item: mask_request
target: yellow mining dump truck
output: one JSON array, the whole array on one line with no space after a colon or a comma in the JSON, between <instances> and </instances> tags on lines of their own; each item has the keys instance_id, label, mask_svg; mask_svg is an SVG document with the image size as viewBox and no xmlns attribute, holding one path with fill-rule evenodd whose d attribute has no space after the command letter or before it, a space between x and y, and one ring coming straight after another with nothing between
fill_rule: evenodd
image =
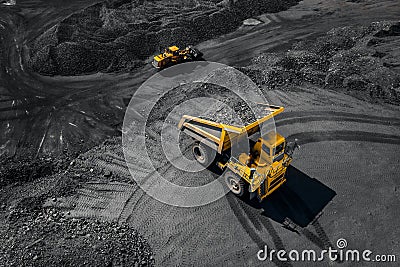
<instances>
[{"instance_id":1,"label":"yellow mining dump truck","mask_svg":"<svg viewBox=\"0 0 400 267\"><path fill-rule=\"evenodd\" d=\"M185 62L193 61L202 59L203 53L201 52L197 49L193 47L189 46L184 49L180 50L177 46L171 46L164 50L164 52L154 56L152 64L153 66L154 67L158 69L162 69L173 65Z\"/></svg>"},{"instance_id":2,"label":"yellow mining dump truck","mask_svg":"<svg viewBox=\"0 0 400 267\"><path fill-rule=\"evenodd\" d=\"M233 193L239 196L242 196L250 192L250 198L257 196L260 202L261 201L281 186L286 180L285 176L286 170L292 160L292 156L295 148L299 146L295 142L287 143L284 137L274 131L270 131L262 136L260 134L260 128L266 122L284 110L284 108L277 106L260 104L265 114L259 114L258 119L243 127L234 126L215 122L201 118L184 115L180 121L178 126L180 130L184 132L196 140L192 148L193 155L199 163L207 167L214 163L223 170L227 170L224 173L225 182Z\"/></svg>"}]
</instances>

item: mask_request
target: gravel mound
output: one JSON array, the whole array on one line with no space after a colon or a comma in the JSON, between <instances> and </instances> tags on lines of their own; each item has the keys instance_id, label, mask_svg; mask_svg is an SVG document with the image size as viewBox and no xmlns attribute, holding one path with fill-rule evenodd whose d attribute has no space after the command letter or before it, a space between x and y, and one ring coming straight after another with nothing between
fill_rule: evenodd
<instances>
[{"instance_id":1,"label":"gravel mound","mask_svg":"<svg viewBox=\"0 0 400 267\"><path fill-rule=\"evenodd\" d=\"M0 265L5 266L154 266L154 261L150 247L146 242L137 232L126 225L82 218L66 218L63 213L53 208L44 209L31 215L29 210L20 207L11 212L9 218L10 224L9 229L3 238L4 242L0 246L3 257L0 257Z\"/></svg>"},{"instance_id":2,"label":"gravel mound","mask_svg":"<svg viewBox=\"0 0 400 267\"><path fill-rule=\"evenodd\" d=\"M13 158L6 158L1 161L0 178L0 266L154 266L154 261L150 246L135 230L126 225L111 221L101 221L89 218L71 218L69 212L74 206L49 207L43 205L49 200L56 202L58 198L75 195L84 183L95 180L104 182L122 180L119 176L90 164L91 160L91 153L84 153L74 160L70 157L54 159L50 157L33 159ZM110 141L120 143L120 139L114 139L102 144L106 147ZM104 161L111 160L105 156ZM100 153L96 149L93 153Z\"/></svg>"},{"instance_id":3,"label":"gravel mound","mask_svg":"<svg viewBox=\"0 0 400 267\"><path fill-rule=\"evenodd\" d=\"M173 108L182 103L193 98L199 98L203 97L217 100L219 104L211 105L205 104L202 109L197 112L192 109L181 115L192 115L219 123L243 126L252 122L261 117L263 113L260 106L253 107L253 111L247 102L228 89L215 84L205 83L194 83L179 86L169 91L158 100L150 114L147 123L149 125L157 124L157 122L164 121ZM157 132L161 132L161 129L157 129Z\"/></svg>"},{"instance_id":4,"label":"gravel mound","mask_svg":"<svg viewBox=\"0 0 400 267\"><path fill-rule=\"evenodd\" d=\"M367 26L351 26L333 29L325 35L313 40L301 41L294 45L291 50L281 54L273 53L263 54L255 58L250 66L243 69L254 81L268 90L276 88L289 89L294 86L309 83L321 86L330 89L344 92L362 99L372 101L382 101L394 104L400 103L400 53L399 49L400 41L400 21L393 22L386 21L373 23Z\"/></svg>"},{"instance_id":5,"label":"gravel mound","mask_svg":"<svg viewBox=\"0 0 400 267\"><path fill-rule=\"evenodd\" d=\"M30 43L30 57L28 61L31 70L46 75L75 75L101 71L104 72L129 71L143 64L143 60L157 52L162 48L174 44L181 46L197 43L231 31L240 26L243 20L262 13L284 10L298 2L298 0L287 0L283 1L273 0L238 0L222 1L216 0L208 1L204 0L196 1L164 1L158 0L137 1L120 1L107 1L91 6L80 12L72 15L62 21L47 31Z\"/></svg>"},{"instance_id":6,"label":"gravel mound","mask_svg":"<svg viewBox=\"0 0 400 267\"><path fill-rule=\"evenodd\" d=\"M0 188L7 185L14 183L18 183L22 184L28 182L33 181L39 178L51 175L59 172L67 168L68 164L66 158L59 157L59 158L48 157L32 158L19 158L15 157L13 158L6 158L0 159Z\"/></svg>"}]
</instances>

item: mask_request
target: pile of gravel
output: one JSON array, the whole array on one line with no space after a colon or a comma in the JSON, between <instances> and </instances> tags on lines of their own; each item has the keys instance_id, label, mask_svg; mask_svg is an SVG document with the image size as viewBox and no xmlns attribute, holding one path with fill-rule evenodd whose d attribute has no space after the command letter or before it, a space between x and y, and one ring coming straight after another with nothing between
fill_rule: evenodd
<instances>
[{"instance_id":1,"label":"pile of gravel","mask_svg":"<svg viewBox=\"0 0 400 267\"><path fill-rule=\"evenodd\" d=\"M36 158L22 157L4 158L0 159L0 188L7 185L15 183L19 183L19 184L28 182L33 181L40 177L48 176L59 172L67 168L69 163L67 158L63 157L54 158L54 157L49 156L47 157L40 157Z\"/></svg>"},{"instance_id":2,"label":"pile of gravel","mask_svg":"<svg viewBox=\"0 0 400 267\"><path fill-rule=\"evenodd\" d=\"M0 266L154 266L154 261L151 250L145 239L127 225L114 222L109 222L80 218L66 218L63 213L56 209L52 208L43 209L32 214L30 210L21 207L11 211L9 217L9 225L6 232L2 231L2 242L0 246Z\"/></svg>"},{"instance_id":3,"label":"pile of gravel","mask_svg":"<svg viewBox=\"0 0 400 267\"><path fill-rule=\"evenodd\" d=\"M0 171L1 176L0 193L0 266L153 266L154 262L150 246L136 231L125 224L120 224L116 222L101 221L89 218L70 218L68 210L74 207L66 206L56 208L42 206L48 198L55 200L59 197L74 195L84 182L95 179L103 181L120 180L118 176L100 168L96 168L94 164L84 165L84 161L90 161L92 155L88 152L73 160L69 158L57 159L51 157L32 159L3 159ZM121 139L113 141L120 143ZM107 145L106 141L103 145Z\"/></svg>"},{"instance_id":4,"label":"pile of gravel","mask_svg":"<svg viewBox=\"0 0 400 267\"><path fill-rule=\"evenodd\" d=\"M398 50L398 44L400 40L400 22L396 21L374 22L367 26L352 26L332 29L325 35L314 40L308 40L297 43L287 53L267 53L254 58L252 64L242 70L247 74L257 83L265 89L290 89L298 85L308 83L339 91L342 91L362 99L376 101L382 100L394 104L400 104L400 68L398 64L400 57Z\"/></svg>"},{"instance_id":5,"label":"pile of gravel","mask_svg":"<svg viewBox=\"0 0 400 267\"><path fill-rule=\"evenodd\" d=\"M185 84L169 90L166 94L162 96L154 106L147 121L147 125L151 125L157 122L165 120L167 115L177 106L186 101L195 98L201 98L201 97L213 99L219 101L220 105L212 105L204 107L202 114L192 114L190 110L186 113L181 115L191 115L206 119L219 123L241 126L248 124L262 117L265 113L263 106L252 104L252 109L245 100L244 100L227 88L215 84L203 83L195 83L191 84ZM159 128L156 132L162 132Z\"/></svg>"}]
</instances>

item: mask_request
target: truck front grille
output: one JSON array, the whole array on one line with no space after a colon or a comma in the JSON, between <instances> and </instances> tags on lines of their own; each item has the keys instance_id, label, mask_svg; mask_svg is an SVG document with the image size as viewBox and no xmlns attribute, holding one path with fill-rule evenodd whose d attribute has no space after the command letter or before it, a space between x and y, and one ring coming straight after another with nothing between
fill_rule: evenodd
<instances>
[{"instance_id":1,"label":"truck front grille","mask_svg":"<svg viewBox=\"0 0 400 267\"><path fill-rule=\"evenodd\" d=\"M279 174L281 175L276 176L276 178L272 181L270 185L270 189L274 188L277 184L279 184L284 177L284 173Z\"/></svg>"}]
</instances>

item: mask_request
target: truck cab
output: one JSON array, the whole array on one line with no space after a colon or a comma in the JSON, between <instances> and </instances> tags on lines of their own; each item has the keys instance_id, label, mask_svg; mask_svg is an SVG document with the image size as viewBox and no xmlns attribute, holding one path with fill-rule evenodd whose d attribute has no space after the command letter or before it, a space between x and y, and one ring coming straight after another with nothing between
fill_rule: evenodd
<instances>
[{"instance_id":1,"label":"truck cab","mask_svg":"<svg viewBox=\"0 0 400 267\"><path fill-rule=\"evenodd\" d=\"M251 156L254 160L254 163L258 166L271 165L273 162L280 161L283 157L286 143L285 138L278 133L272 132L263 137L258 139L251 150Z\"/></svg>"}]
</instances>

